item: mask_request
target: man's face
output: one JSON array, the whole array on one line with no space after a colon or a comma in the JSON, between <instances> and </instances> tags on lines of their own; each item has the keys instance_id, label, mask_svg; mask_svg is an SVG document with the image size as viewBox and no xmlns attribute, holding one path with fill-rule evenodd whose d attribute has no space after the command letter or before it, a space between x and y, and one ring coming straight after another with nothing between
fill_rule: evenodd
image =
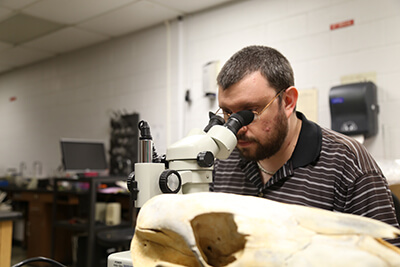
<instances>
[{"instance_id":1,"label":"man's face","mask_svg":"<svg viewBox=\"0 0 400 267\"><path fill-rule=\"evenodd\" d=\"M280 102L279 99L275 99L269 107L257 119L247 126L240 129L237 135L238 141L237 147L243 156L249 160L261 160L272 156L279 151L287 135L288 129L288 120ZM233 113L243 110L251 110L259 112L273 99L276 94L276 90L269 86L268 82L258 71L248 75L240 81L225 90L220 89L218 97L219 105L224 112Z\"/></svg>"}]
</instances>

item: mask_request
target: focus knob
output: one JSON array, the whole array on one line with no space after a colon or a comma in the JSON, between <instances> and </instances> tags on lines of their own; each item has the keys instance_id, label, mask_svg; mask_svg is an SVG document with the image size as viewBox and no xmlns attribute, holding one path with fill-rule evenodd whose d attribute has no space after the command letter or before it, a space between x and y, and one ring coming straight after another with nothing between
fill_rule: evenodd
<instances>
[{"instance_id":1,"label":"focus knob","mask_svg":"<svg viewBox=\"0 0 400 267\"><path fill-rule=\"evenodd\" d=\"M197 162L200 167L209 167L213 166L214 162L214 156L212 152L208 151L204 151L199 153L198 152L197 158Z\"/></svg>"},{"instance_id":2,"label":"focus knob","mask_svg":"<svg viewBox=\"0 0 400 267\"><path fill-rule=\"evenodd\" d=\"M161 173L159 180L159 184L160 190L164 193L178 193L181 187L182 182L181 179L180 175L177 171L173 170L166 170Z\"/></svg>"},{"instance_id":3,"label":"focus knob","mask_svg":"<svg viewBox=\"0 0 400 267\"><path fill-rule=\"evenodd\" d=\"M138 193L139 191L137 181L135 179L135 173L133 172L131 172L128 177L127 180L127 187L131 194L133 200L137 200Z\"/></svg>"}]
</instances>

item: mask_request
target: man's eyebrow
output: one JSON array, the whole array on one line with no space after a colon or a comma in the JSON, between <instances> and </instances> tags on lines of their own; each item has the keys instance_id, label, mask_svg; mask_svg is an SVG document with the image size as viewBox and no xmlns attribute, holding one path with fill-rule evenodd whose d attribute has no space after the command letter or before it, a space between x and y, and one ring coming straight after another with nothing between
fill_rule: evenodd
<instances>
[{"instance_id":1,"label":"man's eyebrow","mask_svg":"<svg viewBox=\"0 0 400 267\"><path fill-rule=\"evenodd\" d=\"M240 110L244 110L251 109L253 108L262 106L262 104L254 102L248 102L238 105L240 108ZM230 109L223 106L218 106L225 112L233 112Z\"/></svg>"},{"instance_id":2,"label":"man's eyebrow","mask_svg":"<svg viewBox=\"0 0 400 267\"><path fill-rule=\"evenodd\" d=\"M229 112L227 113L232 112L230 109L224 107L220 107L220 109L224 112Z\"/></svg>"}]
</instances>

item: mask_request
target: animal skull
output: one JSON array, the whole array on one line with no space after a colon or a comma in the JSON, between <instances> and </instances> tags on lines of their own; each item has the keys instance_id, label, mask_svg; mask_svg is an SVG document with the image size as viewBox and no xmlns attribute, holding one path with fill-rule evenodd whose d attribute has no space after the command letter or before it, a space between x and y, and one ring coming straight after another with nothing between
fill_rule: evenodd
<instances>
[{"instance_id":1,"label":"animal skull","mask_svg":"<svg viewBox=\"0 0 400 267\"><path fill-rule=\"evenodd\" d=\"M400 266L400 250L380 238L394 238L400 233L398 229L376 220L354 215L337 213L303 206L286 204L255 197L221 193L196 193L185 195L165 194L154 197L144 205L139 213L134 237L131 244L131 253L134 266L297 266Z\"/></svg>"}]
</instances>

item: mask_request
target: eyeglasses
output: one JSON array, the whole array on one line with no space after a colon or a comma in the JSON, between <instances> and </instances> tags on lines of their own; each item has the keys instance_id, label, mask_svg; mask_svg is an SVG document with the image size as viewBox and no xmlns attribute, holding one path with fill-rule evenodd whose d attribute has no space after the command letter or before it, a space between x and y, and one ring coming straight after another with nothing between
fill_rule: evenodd
<instances>
[{"instance_id":1,"label":"eyeglasses","mask_svg":"<svg viewBox=\"0 0 400 267\"><path fill-rule=\"evenodd\" d=\"M277 98L285 91L286 91L286 89L282 89L272 98L260 112L254 111L256 110L251 110L254 114L255 116L253 120L254 121L260 117L262 113L266 111L271 105L275 100ZM221 108L217 108L219 109L214 113L217 115L221 115L224 117L225 121L232 115L232 112L223 111Z\"/></svg>"}]
</instances>

